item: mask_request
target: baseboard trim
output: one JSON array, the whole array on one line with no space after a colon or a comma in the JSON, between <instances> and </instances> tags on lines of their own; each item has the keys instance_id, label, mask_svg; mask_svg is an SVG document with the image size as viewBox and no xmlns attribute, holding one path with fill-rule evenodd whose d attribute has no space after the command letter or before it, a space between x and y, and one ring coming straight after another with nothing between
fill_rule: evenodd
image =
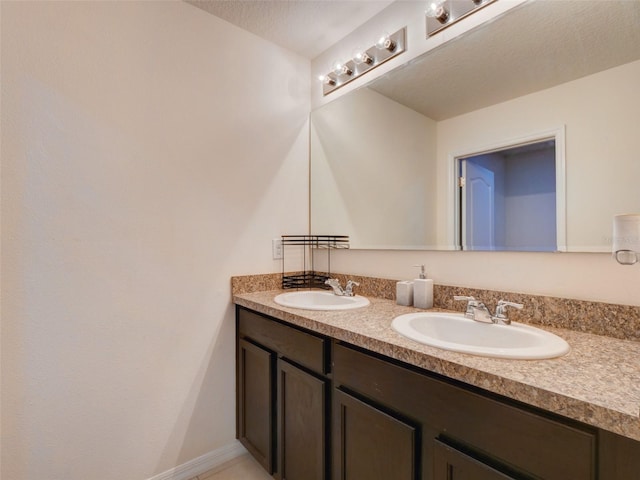
<instances>
[{"instance_id":1,"label":"baseboard trim","mask_svg":"<svg viewBox=\"0 0 640 480\"><path fill-rule=\"evenodd\" d=\"M247 452L245 448L241 445L239 441L235 440L233 442L180 465L148 479L149 480L188 480L198 475L213 469Z\"/></svg>"}]
</instances>

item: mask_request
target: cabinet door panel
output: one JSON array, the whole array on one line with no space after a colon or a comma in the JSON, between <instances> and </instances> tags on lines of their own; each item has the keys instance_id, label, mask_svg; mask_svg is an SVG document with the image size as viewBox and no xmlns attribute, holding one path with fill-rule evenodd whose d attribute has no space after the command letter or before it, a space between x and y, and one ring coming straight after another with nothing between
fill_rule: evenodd
<instances>
[{"instance_id":1,"label":"cabinet door panel","mask_svg":"<svg viewBox=\"0 0 640 480\"><path fill-rule=\"evenodd\" d=\"M435 440L434 445L434 480L514 480L514 478L502 473L483 463L447 445Z\"/></svg>"},{"instance_id":2,"label":"cabinet door panel","mask_svg":"<svg viewBox=\"0 0 640 480\"><path fill-rule=\"evenodd\" d=\"M333 430L334 446L334 480L416 480L419 472L418 457L419 446L417 433L414 427L386 413L339 390L334 390Z\"/></svg>"},{"instance_id":3,"label":"cabinet door panel","mask_svg":"<svg viewBox=\"0 0 640 480\"><path fill-rule=\"evenodd\" d=\"M640 479L640 442L606 431L600 431L599 439L600 443L599 460L599 478L605 480L636 480Z\"/></svg>"},{"instance_id":4,"label":"cabinet door panel","mask_svg":"<svg viewBox=\"0 0 640 480\"><path fill-rule=\"evenodd\" d=\"M326 420L325 414L327 389L325 381L306 372L279 358L278 363L278 447L280 460L277 477L283 480L324 480L326 468L326 452L325 448Z\"/></svg>"},{"instance_id":5,"label":"cabinet door panel","mask_svg":"<svg viewBox=\"0 0 640 480\"><path fill-rule=\"evenodd\" d=\"M273 376L275 360L274 354L239 338L238 343L238 437L241 442L269 473L273 473L273 452L274 442L273 429L274 403Z\"/></svg>"}]
</instances>

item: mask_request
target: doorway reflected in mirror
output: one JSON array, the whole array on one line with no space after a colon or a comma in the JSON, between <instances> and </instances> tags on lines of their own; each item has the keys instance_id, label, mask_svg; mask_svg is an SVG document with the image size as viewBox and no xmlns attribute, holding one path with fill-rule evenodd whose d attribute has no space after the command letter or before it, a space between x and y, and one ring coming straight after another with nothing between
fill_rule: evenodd
<instances>
[{"instance_id":1,"label":"doorway reflected in mirror","mask_svg":"<svg viewBox=\"0 0 640 480\"><path fill-rule=\"evenodd\" d=\"M457 158L458 234L457 245L463 250L504 251L558 251L557 216L556 139L545 139L535 142Z\"/></svg>"}]
</instances>

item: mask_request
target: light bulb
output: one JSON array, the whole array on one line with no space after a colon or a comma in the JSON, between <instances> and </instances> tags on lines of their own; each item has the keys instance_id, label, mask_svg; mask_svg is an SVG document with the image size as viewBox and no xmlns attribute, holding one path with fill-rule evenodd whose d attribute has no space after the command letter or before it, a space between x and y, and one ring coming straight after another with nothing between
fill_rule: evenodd
<instances>
[{"instance_id":1,"label":"light bulb","mask_svg":"<svg viewBox=\"0 0 640 480\"><path fill-rule=\"evenodd\" d=\"M378 38L376 42L376 48L381 49L379 50L385 49L392 52L396 47L396 43L392 40L391 39L389 34L388 33L384 33L379 37Z\"/></svg>"},{"instance_id":2,"label":"light bulb","mask_svg":"<svg viewBox=\"0 0 640 480\"><path fill-rule=\"evenodd\" d=\"M449 13L445 7L444 4L446 0L429 0L425 12L426 16L428 17L437 19L440 23L446 23L449 18Z\"/></svg>"},{"instance_id":3,"label":"light bulb","mask_svg":"<svg viewBox=\"0 0 640 480\"><path fill-rule=\"evenodd\" d=\"M344 63L339 61L333 64L332 69L333 73L338 76L343 75L353 75L353 71Z\"/></svg>"},{"instance_id":4,"label":"light bulb","mask_svg":"<svg viewBox=\"0 0 640 480\"><path fill-rule=\"evenodd\" d=\"M372 57L367 54L366 52L361 49L355 49L352 56L354 63L359 65L364 63L365 64L369 65L373 64L374 61Z\"/></svg>"},{"instance_id":5,"label":"light bulb","mask_svg":"<svg viewBox=\"0 0 640 480\"><path fill-rule=\"evenodd\" d=\"M336 81L328 75L320 75L319 74L318 79L323 84L332 86L336 85Z\"/></svg>"}]
</instances>

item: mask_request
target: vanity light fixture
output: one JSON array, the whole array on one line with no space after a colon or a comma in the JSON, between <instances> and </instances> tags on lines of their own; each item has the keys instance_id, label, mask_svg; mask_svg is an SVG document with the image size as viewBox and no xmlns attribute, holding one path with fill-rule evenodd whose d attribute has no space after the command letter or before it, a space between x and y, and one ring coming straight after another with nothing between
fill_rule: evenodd
<instances>
[{"instance_id":1,"label":"vanity light fixture","mask_svg":"<svg viewBox=\"0 0 640 480\"><path fill-rule=\"evenodd\" d=\"M336 89L348 83L376 67L400 54L406 50L406 27L405 27L391 34L384 33L377 38L375 44L366 50L356 49L353 53L352 58L344 62L338 61L333 63L328 74L318 76L322 83L323 95L327 95Z\"/></svg>"},{"instance_id":2,"label":"vanity light fixture","mask_svg":"<svg viewBox=\"0 0 640 480\"><path fill-rule=\"evenodd\" d=\"M475 12L496 0L428 0L425 9L427 38L462 19L463 18Z\"/></svg>"}]
</instances>

